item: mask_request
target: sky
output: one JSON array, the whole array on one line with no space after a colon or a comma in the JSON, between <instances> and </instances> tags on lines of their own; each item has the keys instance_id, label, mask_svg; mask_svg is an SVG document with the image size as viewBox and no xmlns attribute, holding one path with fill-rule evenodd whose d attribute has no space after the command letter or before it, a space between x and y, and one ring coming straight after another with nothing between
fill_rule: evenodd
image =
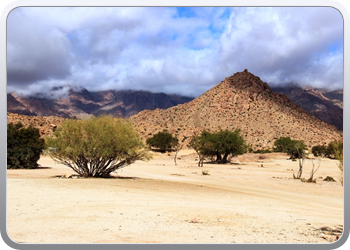
<instances>
[{"instance_id":1,"label":"sky","mask_svg":"<svg viewBox=\"0 0 350 250\"><path fill-rule=\"evenodd\" d=\"M112 90L144 90L197 97L236 72L246 69L272 86L294 83L298 85L332 89L343 88L343 20L340 12L332 7L195 7L128 7L124 8L110 7L20 7L11 11L7 20L7 92L13 92L24 95L44 95L55 98L66 94L68 89L83 87L90 91Z\"/></svg>"}]
</instances>

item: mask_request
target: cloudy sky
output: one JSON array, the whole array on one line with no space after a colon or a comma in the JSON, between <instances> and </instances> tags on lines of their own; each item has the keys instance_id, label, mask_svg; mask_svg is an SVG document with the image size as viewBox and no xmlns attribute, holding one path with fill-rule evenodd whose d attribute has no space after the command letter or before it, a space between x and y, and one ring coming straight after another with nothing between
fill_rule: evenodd
<instances>
[{"instance_id":1,"label":"cloudy sky","mask_svg":"<svg viewBox=\"0 0 350 250\"><path fill-rule=\"evenodd\" d=\"M196 97L234 73L246 69L271 85L293 83L334 89L343 87L343 20L340 12L330 7L294 7L268 8L238 7L234 8L204 7L185 8L165 7L126 8L40 7L21 7L10 12L7 21L7 91L22 94L34 94L46 92L55 87L64 87L54 94L61 94L70 87L81 86L91 91L115 89L148 90L154 92L172 93Z\"/></svg>"}]
</instances>

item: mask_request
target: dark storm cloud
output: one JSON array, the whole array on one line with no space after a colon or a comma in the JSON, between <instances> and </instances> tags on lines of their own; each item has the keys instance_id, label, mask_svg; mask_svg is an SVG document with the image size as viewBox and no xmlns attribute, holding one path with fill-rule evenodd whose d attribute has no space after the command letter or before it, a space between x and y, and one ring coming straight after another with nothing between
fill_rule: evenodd
<instances>
[{"instance_id":1,"label":"dark storm cloud","mask_svg":"<svg viewBox=\"0 0 350 250\"><path fill-rule=\"evenodd\" d=\"M38 20L29 18L26 14L19 9L12 11L8 18L7 35L7 76L9 85L27 85L39 81L49 79L62 79L67 77L70 73L70 67L71 59L69 54L70 46L69 42L64 33L57 29L46 25Z\"/></svg>"}]
</instances>

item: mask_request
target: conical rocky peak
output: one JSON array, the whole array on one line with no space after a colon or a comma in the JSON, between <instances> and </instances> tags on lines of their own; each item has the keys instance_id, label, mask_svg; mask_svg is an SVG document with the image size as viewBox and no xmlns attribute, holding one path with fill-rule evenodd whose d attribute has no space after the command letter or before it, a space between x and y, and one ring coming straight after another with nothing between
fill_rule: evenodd
<instances>
[{"instance_id":1,"label":"conical rocky peak","mask_svg":"<svg viewBox=\"0 0 350 250\"><path fill-rule=\"evenodd\" d=\"M203 130L216 131L220 128L229 130L240 129L246 140L253 149L272 148L274 141L280 137L290 137L295 140L304 140L310 148L314 145L328 143L333 140L342 140L342 131L340 131L333 126L319 120L292 102L286 95L273 92L267 84L260 80L261 79L245 70L242 72L238 72L227 78L191 102L175 106L165 110L157 109L153 111L145 110L130 118L138 129L143 139L150 137L154 134L165 129L177 136L184 146L187 145L188 138L194 134L198 134Z\"/></svg>"},{"instance_id":2,"label":"conical rocky peak","mask_svg":"<svg viewBox=\"0 0 350 250\"><path fill-rule=\"evenodd\" d=\"M246 69L242 72L238 72L229 77L228 77L224 80L229 86L234 88L251 90L264 91L271 91L271 90L268 84L264 82L258 77L251 73Z\"/></svg>"}]
</instances>

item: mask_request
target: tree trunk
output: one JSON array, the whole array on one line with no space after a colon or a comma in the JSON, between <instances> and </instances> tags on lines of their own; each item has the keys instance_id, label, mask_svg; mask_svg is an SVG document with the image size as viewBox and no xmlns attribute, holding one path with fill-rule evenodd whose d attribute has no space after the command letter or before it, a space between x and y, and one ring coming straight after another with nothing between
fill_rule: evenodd
<instances>
[{"instance_id":1,"label":"tree trunk","mask_svg":"<svg viewBox=\"0 0 350 250\"><path fill-rule=\"evenodd\" d=\"M176 151L174 159L175 165L177 165L177 164L176 160L178 152L182 149L176 149Z\"/></svg>"},{"instance_id":2,"label":"tree trunk","mask_svg":"<svg viewBox=\"0 0 350 250\"><path fill-rule=\"evenodd\" d=\"M217 156L216 161L217 163L221 163L222 159L222 157L220 153L218 152L216 152L216 158Z\"/></svg>"},{"instance_id":3,"label":"tree trunk","mask_svg":"<svg viewBox=\"0 0 350 250\"><path fill-rule=\"evenodd\" d=\"M318 166L316 170L314 169L315 167L313 160L312 161L312 166L313 166L311 171L309 180L308 181L310 182L314 182L314 175L319 168L321 164L321 160L319 159L318 163L319 162Z\"/></svg>"},{"instance_id":4,"label":"tree trunk","mask_svg":"<svg viewBox=\"0 0 350 250\"><path fill-rule=\"evenodd\" d=\"M225 153L223 158L222 161L223 163L227 163L229 161L227 159L229 154L227 153Z\"/></svg>"},{"instance_id":5,"label":"tree trunk","mask_svg":"<svg viewBox=\"0 0 350 250\"><path fill-rule=\"evenodd\" d=\"M299 159L299 169L296 177L294 174L293 172L293 175L294 179L300 179L302 175L304 160L306 159L302 158L304 159Z\"/></svg>"},{"instance_id":6,"label":"tree trunk","mask_svg":"<svg viewBox=\"0 0 350 250\"><path fill-rule=\"evenodd\" d=\"M203 167L203 165L204 157L201 157L199 161L199 167Z\"/></svg>"}]
</instances>

